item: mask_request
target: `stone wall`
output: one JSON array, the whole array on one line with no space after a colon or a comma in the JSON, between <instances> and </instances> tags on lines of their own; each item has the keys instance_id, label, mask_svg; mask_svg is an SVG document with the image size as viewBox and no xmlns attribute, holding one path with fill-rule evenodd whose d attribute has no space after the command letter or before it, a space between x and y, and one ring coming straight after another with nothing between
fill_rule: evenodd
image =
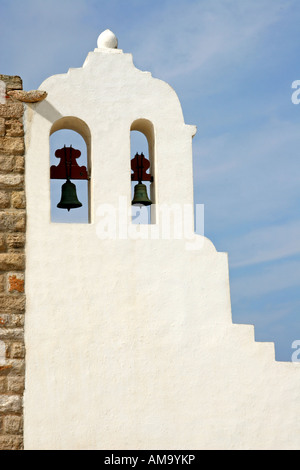
<instances>
[{"instance_id":1,"label":"stone wall","mask_svg":"<svg viewBox=\"0 0 300 470\"><path fill-rule=\"evenodd\" d=\"M0 450L23 450L23 416L24 364L25 351L24 342L24 319L25 305L24 282L25 256L24 250L25 240L25 226L26 222L24 180L24 141L23 122L24 104L14 101L6 95L0 101ZM22 90L22 82L21 77L0 75L0 80L6 84L6 93L12 90Z\"/></svg>"}]
</instances>

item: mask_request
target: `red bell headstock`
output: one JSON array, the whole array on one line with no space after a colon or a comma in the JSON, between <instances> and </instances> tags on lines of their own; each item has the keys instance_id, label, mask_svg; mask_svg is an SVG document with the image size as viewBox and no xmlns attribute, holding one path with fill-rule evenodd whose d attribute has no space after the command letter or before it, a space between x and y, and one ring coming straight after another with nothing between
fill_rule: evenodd
<instances>
[{"instance_id":1,"label":"red bell headstock","mask_svg":"<svg viewBox=\"0 0 300 470\"><path fill-rule=\"evenodd\" d=\"M131 161L131 168L133 171L131 178L132 181L137 181L141 183L143 181L148 181L153 182L153 178L147 171L150 167L150 161L142 154L144 153L139 154L137 153L133 159Z\"/></svg>"},{"instance_id":2,"label":"red bell headstock","mask_svg":"<svg viewBox=\"0 0 300 470\"><path fill-rule=\"evenodd\" d=\"M61 159L59 164L57 166L53 165L50 168L50 179L65 179L88 180L89 178L86 166L78 166L76 159L80 158L81 152L78 150L73 148L72 146L68 147L64 146L63 148L56 150L55 155L56 157Z\"/></svg>"}]
</instances>

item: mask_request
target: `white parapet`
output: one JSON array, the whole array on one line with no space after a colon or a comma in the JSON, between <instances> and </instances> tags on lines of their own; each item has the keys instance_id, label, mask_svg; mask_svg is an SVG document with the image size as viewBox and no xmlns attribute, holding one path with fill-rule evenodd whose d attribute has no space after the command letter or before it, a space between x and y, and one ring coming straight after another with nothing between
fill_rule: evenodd
<instances>
[{"instance_id":1,"label":"white parapet","mask_svg":"<svg viewBox=\"0 0 300 470\"><path fill-rule=\"evenodd\" d=\"M134 67L131 54L125 54L118 48L114 34L107 31L99 37L97 49L89 54L83 67L47 79L40 88L48 93L44 101L26 108L26 182L27 214L26 275L26 388L24 402L25 449L291 449L300 447L300 370L292 365L274 361L274 345L254 343L253 327L232 324L227 254L216 251L212 243L202 235L195 235L193 217L187 217L181 236L161 236L166 213L157 209L162 206L193 207L192 138L196 131L195 126L185 125L178 96L169 85ZM80 133L86 142L91 173L90 190L90 224L56 224L50 222L49 135L61 129L72 129ZM144 133L149 142L149 156L154 177L151 196L157 206L152 225L152 236L146 237L141 226L139 234L129 218L131 205L130 130L138 130ZM118 230L112 229L103 237L103 216L119 221Z\"/></svg>"}]
</instances>

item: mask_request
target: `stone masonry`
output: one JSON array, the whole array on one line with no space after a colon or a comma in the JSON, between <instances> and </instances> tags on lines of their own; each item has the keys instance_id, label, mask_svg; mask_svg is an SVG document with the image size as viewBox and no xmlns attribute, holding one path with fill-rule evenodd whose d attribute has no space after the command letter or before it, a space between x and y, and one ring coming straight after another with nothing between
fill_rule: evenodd
<instances>
[{"instance_id":1,"label":"stone masonry","mask_svg":"<svg viewBox=\"0 0 300 470\"><path fill-rule=\"evenodd\" d=\"M24 284L25 254L24 250L26 221L24 175L24 140L23 121L24 105L8 96L9 92L13 90L22 90L22 80L16 76L0 75L0 81L6 85L6 95L1 97L0 102L0 450L23 450L23 406L25 349L24 344L24 323L25 301Z\"/></svg>"}]
</instances>

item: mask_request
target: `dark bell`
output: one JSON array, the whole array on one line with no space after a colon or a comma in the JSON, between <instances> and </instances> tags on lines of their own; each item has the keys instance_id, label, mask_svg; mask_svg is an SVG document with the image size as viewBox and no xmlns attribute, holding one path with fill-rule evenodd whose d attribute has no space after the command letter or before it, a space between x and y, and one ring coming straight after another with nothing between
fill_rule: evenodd
<instances>
[{"instance_id":1,"label":"dark bell","mask_svg":"<svg viewBox=\"0 0 300 470\"><path fill-rule=\"evenodd\" d=\"M82 203L78 200L76 190L76 186L69 180L68 180L62 185L61 196L61 200L57 205L58 208L70 210L71 209L82 207Z\"/></svg>"},{"instance_id":2,"label":"dark bell","mask_svg":"<svg viewBox=\"0 0 300 470\"><path fill-rule=\"evenodd\" d=\"M147 206L152 204L151 200L148 197L146 184L138 183L134 188L134 197L132 201L132 205L142 205Z\"/></svg>"}]
</instances>

